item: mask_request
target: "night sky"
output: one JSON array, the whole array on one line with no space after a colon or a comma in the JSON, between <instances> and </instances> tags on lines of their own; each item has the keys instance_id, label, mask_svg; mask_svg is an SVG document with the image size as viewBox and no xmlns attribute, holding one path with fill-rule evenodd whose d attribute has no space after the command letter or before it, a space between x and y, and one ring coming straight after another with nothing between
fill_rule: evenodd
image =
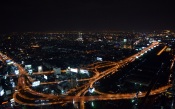
<instances>
[{"instance_id":1,"label":"night sky","mask_svg":"<svg viewBox=\"0 0 175 109\"><path fill-rule=\"evenodd\" d=\"M96 31L94 30L101 31L107 30L118 31L131 31L146 31L164 29L171 29L175 30L175 5L173 4L173 0L165 0L163 1L157 0L111 0L101 1L103 0L78 0L80 1L72 0L16 0L3 0L0 4L0 14L1 19L0 24L0 32L33 32L62 31L76 30L85 31Z\"/></svg>"}]
</instances>

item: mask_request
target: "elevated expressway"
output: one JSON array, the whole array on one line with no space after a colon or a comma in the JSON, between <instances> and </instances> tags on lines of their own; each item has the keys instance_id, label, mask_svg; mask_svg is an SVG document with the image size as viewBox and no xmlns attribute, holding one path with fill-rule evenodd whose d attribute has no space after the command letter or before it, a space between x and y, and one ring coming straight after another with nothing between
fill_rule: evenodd
<instances>
[{"instance_id":1,"label":"elevated expressway","mask_svg":"<svg viewBox=\"0 0 175 109\"><path fill-rule=\"evenodd\" d=\"M133 55L118 62L110 62L106 61L98 62L91 64L85 68L94 72L94 76L90 78L82 79L78 80L78 82L85 82L84 84L76 88L75 88L68 90L63 96L62 94L58 95L51 94L47 94L40 92L35 91L31 89L31 82L33 82L32 78L28 74L19 64L15 63L17 67L18 66L20 73L18 80L18 83L17 90L13 95L14 100L18 103L23 105L36 106L44 105L59 104L63 104L74 101L75 102L80 102L81 105L83 101L103 100L110 100L127 99L131 99L135 97L137 93L120 93L112 94L104 93L96 90L94 91L100 95L90 96L84 96L88 91L89 88L93 88L94 83L102 78L111 74L117 73L118 69L126 65L142 55L159 44L158 42L154 42L149 46L145 48L141 51ZM170 84L165 86L157 88L151 91L150 95L154 95L159 94L167 90L167 89L173 85ZM61 81L57 82L44 82L40 84L52 84L56 83L58 84L64 81ZM147 92L142 92L142 94L139 94L138 97L144 97L146 93ZM105 70L101 71L98 70L102 68L106 68ZM73 95L70 95L75 92L77 92ZM65 80L68 81L70 80Z\"/></svg>"}]
</instances>

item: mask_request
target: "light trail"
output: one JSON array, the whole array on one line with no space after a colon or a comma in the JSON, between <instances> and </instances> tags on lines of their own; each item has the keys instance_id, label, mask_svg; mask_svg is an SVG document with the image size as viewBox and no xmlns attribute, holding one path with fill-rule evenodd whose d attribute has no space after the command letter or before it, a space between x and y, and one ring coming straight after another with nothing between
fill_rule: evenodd
<instances>
[{"instance_id":1,"label":"light trail","mask_svg":"<svg viewBox=\"0 0 175 109\"><path fill-rule=\"evenodd\" d=\"M150 47L145 48L141 51L133 55L118 62L108 62L110 61L97 62L89 65L85 68L93 70L95 74L94 76L90 78L82 79L78 80L78 82L84 81L88 81L82 85L81 86L70 90L66 92L66 94L70 94L74 92L78 92L73 96L65 95L58 95L58 96L51 94L46 94L35 91L30 88L31 87L26 85L27 80L25 80L25 78L20 76L18 80L18 87L21 87L18 91L13 94L14 101L20 104L33 106L48 105L55 104L59 104L71 102L74 100L74 102L86 101L101 100L112 100L127 99L131 99L136 96L136 93L127 93L113 94L105 93L95 90L96 94L97 93L101 95L91 96L83 96L88 92L88 88L92 88L94 83L102 78L107 76L107 75L116 73L118 70L120 68L135 60L137 56L139 57L151 48L152 48L160 43L156 42L149 46ZM170 87L173 85L167 85L158 88L151 91L150 95L154 95L159 94L165 91ZM20 75L24 75L29 76L28 79L28 80L32 81L32 77L31 79L29 74L18 64L16 64L18 67L20 71ZM39 98L34 98L23 95L23 93L21 93L21 90L23 90L33 95L40 96ZM41 83L41 85L48 84L53 84L58 83L58 84L62 82L62 81L58 82L45 82ZM49 100L45 103L46 102L42 103L39 104L35 103L35 100ZM29 103L19 100L17 96L27 100L31 100L31 102ZM138 97L144 97L146 93L147 92L142 92L142 94L139 94ZM103 71L99 71L100 68L104 68L106 67L107 69ZM42 73L33 73L37 75L40 74L45 74L41 72ZM45 72L48 73L50 72Z\"/></svg>"},{"instance_id":2,"label":"light trail","mask_svg":"<svg viewBox=\"0 0 175 109\"><path fill-rule=\"evenodd\" d=\"M159 56L167 47L168 46L166 46L156 54Z\"/></svg>"}]
</instances>

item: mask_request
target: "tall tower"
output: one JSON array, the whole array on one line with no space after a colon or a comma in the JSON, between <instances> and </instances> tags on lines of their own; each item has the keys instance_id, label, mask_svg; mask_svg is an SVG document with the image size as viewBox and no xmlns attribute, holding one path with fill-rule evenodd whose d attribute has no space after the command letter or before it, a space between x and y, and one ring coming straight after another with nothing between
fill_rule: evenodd
<instances>
[{"instance_id":1,"label":"tall tower","mask_svg":"<svg viewBox=\"0 0 175 109\"><path fill-rule=\"evenodd\" d=\"M78 34L78 38L75 40L80 41L84 42L83 41L82 33L80 31Z\"/></svg>"},{"instance_id":2,"label":"tall tower","mask_svg":"<svg viewBox=\"0 0 175 109\"><path fill-rule=\"evenodd\" d=\"M82 34L83 33L79 32L79 38L83 39L82 38Z\"/></svg>"}]
</instances>

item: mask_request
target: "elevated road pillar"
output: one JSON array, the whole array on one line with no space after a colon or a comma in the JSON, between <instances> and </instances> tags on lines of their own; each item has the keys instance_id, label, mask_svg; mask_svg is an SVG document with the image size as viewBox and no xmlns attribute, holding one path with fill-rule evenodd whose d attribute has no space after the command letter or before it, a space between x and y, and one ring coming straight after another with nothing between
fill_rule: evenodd
<instances>
[{"instance_id":1,"label":"elevated road pillar","mask_svg":"<svg viewBox=\"0 0 175 109\"><path fill-rule=\"evenodd\" d=\"M84 102L83 98L80 102L80 109L85 109Z\"/></svg>"}]
</instances>

